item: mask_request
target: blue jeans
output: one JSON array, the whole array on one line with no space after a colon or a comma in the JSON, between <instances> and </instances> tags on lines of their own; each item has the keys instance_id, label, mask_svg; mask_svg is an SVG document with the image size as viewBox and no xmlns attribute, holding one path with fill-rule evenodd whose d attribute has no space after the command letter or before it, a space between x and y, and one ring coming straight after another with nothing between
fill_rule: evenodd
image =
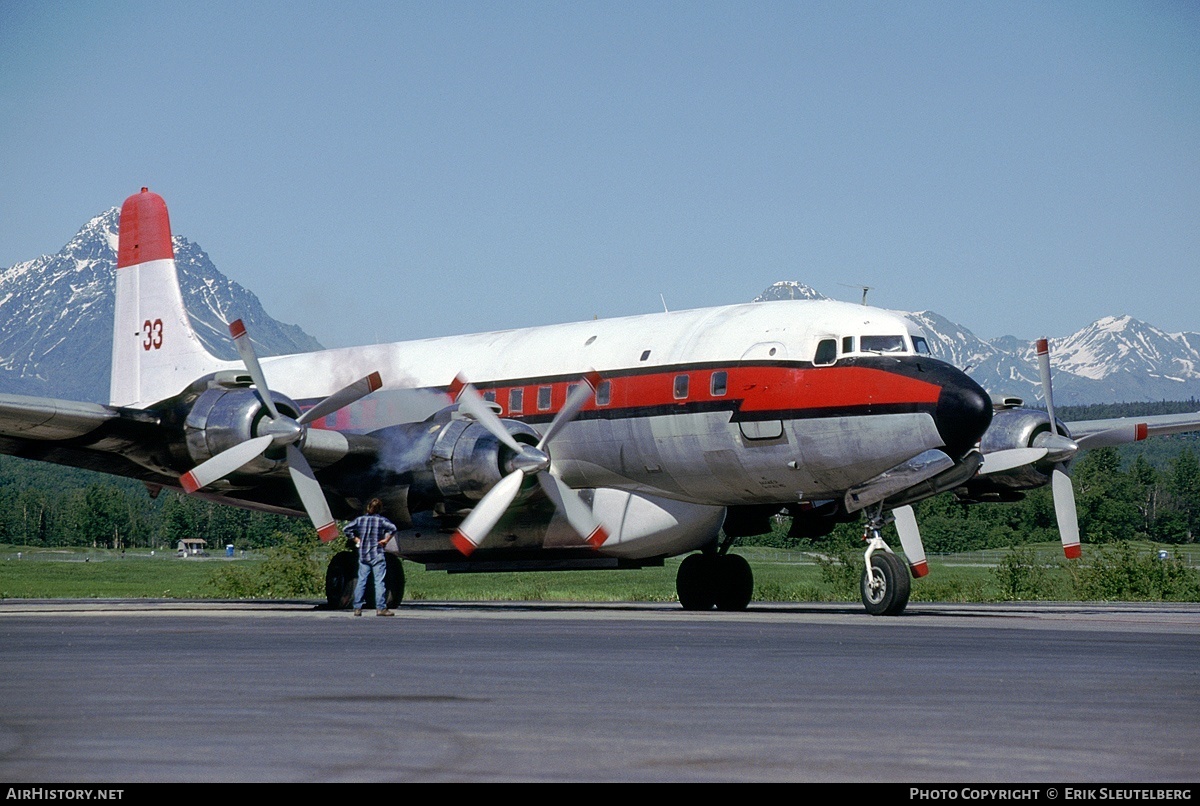
<instances>
[{"instance_id":1,"label":"blue jeans","mask_svg":"<svg viewBox=\"0 0 1200 806\"><path fill-rule=\"evenodd\" d=\"M354 597L354 608L360 611L365 605L365 591L368 574L373 574L375 589L376 606L378 610L386 609L386 594L385 581L386 561L381 558L373 563L366 563L360 559Z\"/></svg>"}]
</instances>

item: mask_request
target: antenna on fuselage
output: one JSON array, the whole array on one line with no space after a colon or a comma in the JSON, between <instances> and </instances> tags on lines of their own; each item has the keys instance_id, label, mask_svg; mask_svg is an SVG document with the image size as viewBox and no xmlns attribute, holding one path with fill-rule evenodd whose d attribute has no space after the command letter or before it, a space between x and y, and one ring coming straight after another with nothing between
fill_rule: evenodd
<instances>
[{"instance_id":1,"label":"antenna on fuselage","mask_svg":"<svg viewBox=\"0 0 1200 806\"><path fill-rule=\"evenodd\" d=\"M858 285L841 283L840 285L851 288L858 288L862 290L862 299L861 304L865 306L867 303L867 295L868 291L873 290L873 287L861 284Z\"/></svg>"},{"instance_id":2,"label":"antenna on fuselage","mask_svg":"<svg viewBox=\"0 0 1200 806\"><path fill-rule=\"evenodd\" d=\"M662 302L663 306L665 312L669 313L669 310L665 301L665 297L661 292L660 294L660 298Z\"/></svg>"}]
</instances>

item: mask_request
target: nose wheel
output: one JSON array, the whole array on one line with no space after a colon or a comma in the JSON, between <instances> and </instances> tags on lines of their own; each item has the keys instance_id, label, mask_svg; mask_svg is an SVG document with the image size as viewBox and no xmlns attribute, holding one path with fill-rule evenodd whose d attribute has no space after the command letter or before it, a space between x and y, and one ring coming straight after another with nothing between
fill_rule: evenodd
<instances>
[{"instance_id":1,"label":"nose wheel","mask_svg":"<svg viewBox=\"0 0 1200 806\"><path fill-rule=\"evenodd\" d=\"M899 615L906 607L911 593L911 581L908 568L890 549L881 537L881 530L886 521L882 514L882 507L871 507L864 530L864 539L868 544L864 556L865 566L860 582L861 599L867 612L872 615Z\"/></svg>"}]
</instances>

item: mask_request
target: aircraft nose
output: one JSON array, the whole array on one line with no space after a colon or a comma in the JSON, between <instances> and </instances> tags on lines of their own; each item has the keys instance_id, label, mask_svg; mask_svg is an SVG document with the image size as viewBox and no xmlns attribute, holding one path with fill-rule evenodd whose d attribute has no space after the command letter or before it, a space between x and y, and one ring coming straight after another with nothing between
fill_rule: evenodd
<instances>
[{"instance_id":1,"label":"aircraft nose","mask_svg":"<svg viewBox=\"0 0 1200 806\"><path fill-rule=\"evenodd\" d=\"M936 425L950 455L959 458L976 445L990 424L993 412L990 397L984 389L966 374L951 366L945 365L944 376L940 381L941 391L935 413Z\"/></svg>"}]
</instances>

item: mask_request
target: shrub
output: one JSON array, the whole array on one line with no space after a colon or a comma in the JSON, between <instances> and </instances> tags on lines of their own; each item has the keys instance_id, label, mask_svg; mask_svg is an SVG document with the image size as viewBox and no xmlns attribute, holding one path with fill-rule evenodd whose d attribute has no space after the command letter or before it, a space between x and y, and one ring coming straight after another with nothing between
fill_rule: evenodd
<instances>
[{"instance_id":1,"label":"shrub","mask_svg":"<svg viewBox=\"0 0 1200 806\"><path fill-rule=\"evenodd\" d=\"M1137 552L1129 542L1120 542L1097 550L1092 554L1090 563L1073 569L1077 598L1088 600L1163 601L1195 601L1200 599L1200 573L1190 568L1175 555L1159 560L1156 553Z\"/></svg>"},{"instance_id":2,"label":"shrub","mask_svg":"<svg viewBox=\"0 0 1200 806\"><path fill-rule=\"evenodd\" d=\"M1034 549L1019 546L1011 549L999 562L993 572L998 582L1002 598L1008 601L1027 600L1047 598L1050 587L1046 568L1039 560Z\"/></svg>"},{"instance_id":3,"label":"shrub","mask_svg":"<svg viewBox=\"0 0 1200 806\"><path fill-rule=\"evenodd\" d=\"M816 560L820 568L822 581L831 588L834 600L856 601L861 597L860 585L864 567L862 556L847 550L843 550L832 556L817 555Z\"/></svg>"},{"instance_id":4,"label":"shrub","mask_svg":"<svg viewBox=\"0 0 1200 806\"><path fill-rule=\"evenodd\" d=\"M237 599L251 599L255 598L282 599L319 597L324 595L325 573L332 549L311 538L304 538L276 533L276 545L266 549L266 558L262 563L249 567L232 564L222 565L214 575L211 584L218 596Z\"/></svg>"}]
</instances>

